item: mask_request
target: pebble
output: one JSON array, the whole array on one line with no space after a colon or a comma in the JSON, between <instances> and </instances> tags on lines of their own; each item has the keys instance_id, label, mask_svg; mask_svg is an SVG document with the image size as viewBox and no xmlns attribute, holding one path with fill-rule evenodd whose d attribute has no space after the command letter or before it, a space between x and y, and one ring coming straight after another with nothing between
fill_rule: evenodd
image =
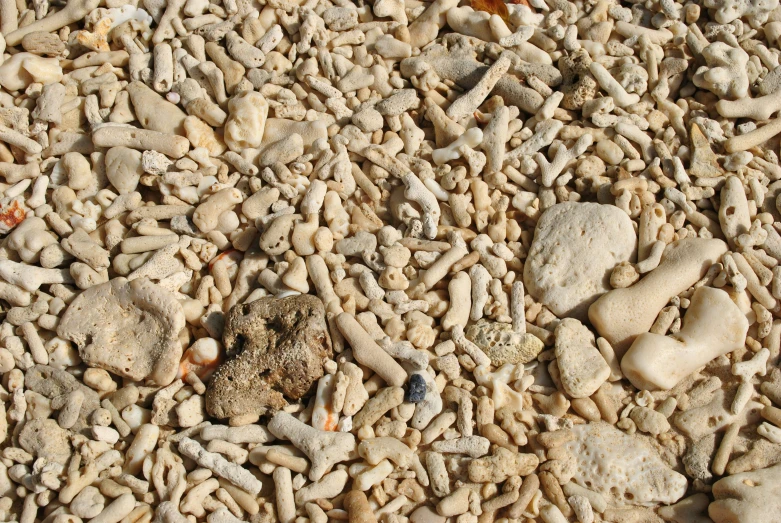
<instances>
[{"instance_id":1,"label":"pebble","mask_svg":"<svg viewBox=\"0 0 781 523\"><path fill-rule=\"evenodd\" d=\"M425 399L427 386L423 377L419 374L411 374L408 383L408 388L405 400L411 403L419 403Z\"/></svg>"},{"instance_id":2,"label":"pebble","mask_svg":"<svg viewBox=\"0 0 781 523\"><path fill-rule=\"evenodd\" d=\"M563 389L573 398L583 398L591 396L610 376L610 368L596 346L594 334L576 319L566 318L560 322L555 331L555 353Z\"/></svg>"}]
</instances>

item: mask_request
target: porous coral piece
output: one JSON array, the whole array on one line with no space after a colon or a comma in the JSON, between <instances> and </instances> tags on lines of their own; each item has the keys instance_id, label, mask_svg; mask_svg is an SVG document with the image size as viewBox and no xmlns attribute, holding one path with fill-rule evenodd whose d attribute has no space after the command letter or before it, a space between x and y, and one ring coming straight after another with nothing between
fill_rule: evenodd
<instances>
[{"instance_id":1,"label":"porous coral piece","mask_svg":"<svg viewBox=\"0 0 781 523\"><path fill-rule=\"evenodd\" d=\"M491 359L491 363L498 367L508 363L515 364L524 364L534 360L544 348L544 343L531 333L520 333L513 331L512 324L484 321L469 326L465 331L466 338L476 344Z\"/></svg>"},{"instance_id":2,"label":"porous coral piece","mask_svg":"<svg viewBox=\"0 0 781 523\"><path fill-rule=\"evenodd\" d=\"M310 295L299 295L280 299L271 297L258 300L246 305L240 304L233 307L226 316L223 340L229 358L215 372L208 385L206 395L206 408L210 415L220 419L251 414L265 414L285 407L289 400L301 399L323 374L323 361L332 355L332 346L325 318L324 306L318 298Z\"/></svg>"},{"instance_id":3,"label":"porous coral piece","mask_svg":"<svg viewBox=\"0 0 781 523\"><path fill-rule=\"evenodd\" d=\"M729 24L738 19L745 17L752 27L759 27L767 21L771 12L779 6L778 0L704 0L704 6L709 9L714 9L714 17L719 24Z\"/></svg>"},{"instance_id":4,"label":"porous coral piece","mask_svg":"<svg viewBox=\"0 0 781 523\"><path fill-rule=\"evenodd\" d=\"M585 321L588 307L603 294L611 289L609 282L610 272L616 265L633 259L636 250L637 240L630 218L615 206L592 203L577 203L569 202L555 205L545 211L537 224L534 237L524 269L524 283L529 294L539 300L559 317L572 317Z\"/></svg>"},{"instance_id":5,"label":"porous coral piece","mask_svg":"<svg viewBox=\"0 0 781 523\"><path fill-rule=\"evenodd\" d=\"M577 470L572 480L579 485L594 491L608 499L610 504L615 506L632 505L651 505L659 503L674 503L685 494L687 487L686 477L674 471L664 462L645 436L624 434L613 426L602 422L574 426L573 430L577 440L565 444L565 448L576 458Z\"/></svg>"},{"instance_id":6,"label":"porous coral piece","mask_svg":"<svg viewBox=\"0 0 781 523\"><path fill-rule=\"evenodd\" d=\"M725 98L733 100L746 98L748 94L749 80L746 67L750 56L743 49L731 46L723 42L716 41L704 48L702 54L707 64L696 71L693 77L693 81L696 86L709 90L721 98Z\"/></svg>"}]
</instances>

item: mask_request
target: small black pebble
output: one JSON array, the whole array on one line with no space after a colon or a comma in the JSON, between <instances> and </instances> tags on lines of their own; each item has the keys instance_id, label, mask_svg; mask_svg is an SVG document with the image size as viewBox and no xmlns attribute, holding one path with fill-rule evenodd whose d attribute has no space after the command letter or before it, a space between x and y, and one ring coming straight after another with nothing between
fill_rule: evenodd
<instances>
[{"instance_id":1,"label":"small black pebble","mask_svg":"<svg viewBox=\"0 0 781 523\"><path fill-rule=\"evenodd\" d=\"M411 374L409 381L406 401L413 403L417 403L423 400L426 395L426 383L423 377L419 374Z\"/></svg>"}]
</instances>

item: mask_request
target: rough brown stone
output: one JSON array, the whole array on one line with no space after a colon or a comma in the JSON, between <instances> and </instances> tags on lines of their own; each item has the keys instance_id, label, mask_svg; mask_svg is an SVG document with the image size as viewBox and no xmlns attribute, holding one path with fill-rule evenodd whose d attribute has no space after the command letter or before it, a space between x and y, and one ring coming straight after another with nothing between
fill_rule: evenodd
<instances>
[{"instance_id":1,"label":"rough brown stone","mask_svg":"<svg viewBox=\"0 0 781 523\"><path fill-rule=\"evenodd\" d=\"M62 465L66 464L71 455L71 446L69 440L69 432L59 426L54 419L32 419L25 424L19 435L19 446L37 458L43 458Z\"/></svg>"},{"instance_id":2,"label":"rough brown stone","mask_svg":"<svg viewBox=\"0 0 781 523\"><path fill-rule=\"evenodd\" d=\"M589 72L589 66L592 61L587 52L583 51L576 51L567 56L562 57L558 63L563 78L561 90L564 94L561 106L566 109L575 110L581 109L584 103L594 98L598 90L597 82Z\"/></svg>"},{"instance_id":3,"label":"rough brown stone","mask_svg":"<svg viewBox=\"0 0 781 523\"><path fill-rule=\"evenodd\" d=\"M206 393L206 408L210 415L221 419L250 414L262 415L286 407L288 399L297 400L305 395L323 374L322 360L332 355L332 346L326 323L324 306L318 298L310 295L300 295L279 299L271 297L234 306L226 316L223 339L229 359L215 371Z\"/></svg>"}]
</instances>

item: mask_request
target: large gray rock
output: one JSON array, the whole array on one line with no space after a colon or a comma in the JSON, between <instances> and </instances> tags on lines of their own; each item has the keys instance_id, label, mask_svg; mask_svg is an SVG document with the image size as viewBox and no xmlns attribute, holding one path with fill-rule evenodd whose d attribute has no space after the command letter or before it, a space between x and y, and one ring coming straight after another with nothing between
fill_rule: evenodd
<instances>
[{"instance_id":1,"label":"large gray rock","mask_svg":"<svg viewBox=\"0 0 781 523\"><path fill-rule=\"evenodd\" d=\"M715 501L708 506L708 514L715 523L777 523L781 514L781 463L768 468L736 474L724 478L715 483L712 491Z\"/></svg>"},{"instance_id":2,"label":"large gray rock","mask_svg":"<svg viewBox=\"0 0 781 523\"><path fill-rule=\"evenodd\" d=\"M227 418L251 414L261 415L281 409L288 405L288 399L295 400L302 398L323 374L323 361L332 355L332 346L326 323L324 306L318 298L310 295L299 295L280 299L271 297L234 306L226 316L223 338L228 358L215 372L209 383L206 394L206 409L210 415L219 418Z\"/></svg>"},{"instance_id":3,"label":"large gray rock","mask_svg":"<svg viewBox=\"0 0 781 523\"><path fill-rule=\"evenodd\" d=\"M72 341L78 346L80 356L87 365L100 368L135 381L147 380L155 384L163 386L170 384L176 376L183 351L178 333L185 327L185 316L181 305L172 293L144 278L130 281L124 278L116 278L110 281L87 289L74 300L63 315L57 331L60 338Z\"/></svg>"},{"instance_id":4,"label":"large gray rock","mask_svg":"<svg viewBox=\"0 0 781 523\"><path fill-rule=\"evenodd\" d=\"M599 296L611 289L609 282L612 269L621 262L632 260L635 255L637 239L631 220L626 213L614 206L595 203L567 202L555 205L546 210L538 221L534 236L524 268L524 282L529 293L561 318L573 317L586 322L588 308Z\"/></svg>"}]
</instances>

